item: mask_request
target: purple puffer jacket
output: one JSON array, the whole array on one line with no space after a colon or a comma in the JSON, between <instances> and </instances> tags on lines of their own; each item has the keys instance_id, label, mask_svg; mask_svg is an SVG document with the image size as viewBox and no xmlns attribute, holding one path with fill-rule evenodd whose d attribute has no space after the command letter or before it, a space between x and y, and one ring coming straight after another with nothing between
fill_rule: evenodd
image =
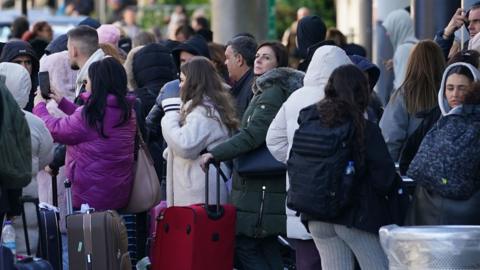
<instances>
[{"instance_id":1,"label":"purple puffer jacket","mask_svg":"<svg viewBox=\"0 0 480 270\"><path fill-rule=\"evenodd\" d=\"M66 164L68 178L72 181L72 188L73 206L79 209L82 203L88 203L90 207L100 211L110 209L119 209L127 205L132 186L134 174L134 145L136 130L136 123L135 114L132 108L131 118L125 124L115 127L120 120L121 113L114 95L108 95L107 100L107 106L105 111L104 128L105 134L109 138L103 138L96 130L89 127L82 116L83 106L79 107L64 98L60 101L59 108L68 115L61 118L55 118L48 113L44 102L39 103L33 110L34 114L40 117L45 123L55 141L67 145ZM132 105L135 101L135 97L129 96L128 100ZM81 97L86 100L89 93L84 93Z\"/></svg>"}]
</instances>

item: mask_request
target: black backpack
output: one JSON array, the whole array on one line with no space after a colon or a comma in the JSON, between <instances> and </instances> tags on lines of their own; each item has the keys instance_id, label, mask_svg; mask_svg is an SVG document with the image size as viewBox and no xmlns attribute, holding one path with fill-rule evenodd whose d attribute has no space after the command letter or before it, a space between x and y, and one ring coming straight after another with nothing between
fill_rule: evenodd
<instances>
[{"instance_id":1,"label":"black backpack","mask_svg":"<svg viewBox=\"0 0 480 270\"><path fill-rule=\"evenodd\" d=\"M299 127L295 133L287 165L290 185L287 196L287 206L296 211L319 219L326 220L335 218L342 214L344 209L352 203L351 194L354 184L354 174L346 174L346 168L352 158L351 151L351 143L353 135L353 124L348 122L333 128L323 127L315 104L302 110L299 119Z\"/></svg>"}]
</instances>

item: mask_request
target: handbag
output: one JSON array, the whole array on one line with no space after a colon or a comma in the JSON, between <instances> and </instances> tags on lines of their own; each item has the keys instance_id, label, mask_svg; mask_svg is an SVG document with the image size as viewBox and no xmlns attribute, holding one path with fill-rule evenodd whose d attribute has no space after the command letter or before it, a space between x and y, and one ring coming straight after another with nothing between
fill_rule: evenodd
<instances>
[{"instance_id":1,"label":"handbag","mask_svg":"<svg viewBox=\"0 0 480 270\"><path fill-rule=\"evenodd\" d=\"M134 214L146 211L158 204L161 200L160 183L155 169L153 160L145 143L139 129L138 130L137 134L139 145L136 163L134 180L128 204L121 212L124 213L130 213Z\"/></svg>"},{"instance_id":2,"label":"handbag","mask_svg":"<svg viewBox=\"0 0 480 270\"><path fill-rule=\"evenodd\" d=\"M280 175L286 173L286 165L276 160L272 155L265 144L253 150L234 159L234 168L238 174L242 177L251 177L276 175Z\"/></svg>"},{"instance_id":3,"label":"handbag","mask_svg":"<svg viewBox=\"0 0 480 270\"><path fill-rule=\"evenodd\" d=\"M430 191L420 184L417 184L412 204L408 211L405 223L405 225L410 226L435 225L480 225L480 217L478 214L478 209L480 209L480 190L475 191L473 195L469 198L464 200L460 200L447 198L440 195L434 191Z\"/></svg>"}]
</instances>

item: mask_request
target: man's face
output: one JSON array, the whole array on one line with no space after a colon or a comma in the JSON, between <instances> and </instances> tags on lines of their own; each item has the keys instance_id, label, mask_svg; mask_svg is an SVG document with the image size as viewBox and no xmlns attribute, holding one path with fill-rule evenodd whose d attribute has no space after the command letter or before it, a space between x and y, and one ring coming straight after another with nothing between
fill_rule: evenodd
<instances>
[{"instance_id":1,"label":"man's face","mask_svg":"<svg viewBox=\"0 0 480 270\"><path fill-rule=\"evenodd\" d=\"M186 51L181 51L179 56L180 64L181 65L182 65L186 62L190 60L190 59L195 56L194 55Z\"/></svg>"},{"instance_id":2,"label":"man's face","mask_svg":"<svg viewBox=\"0 0 480 270\"><path fill-rule=\"evenodd\" d=\"M480 32L480 8L478 8L471 10L469 13L468 19L469 21L468 28L470 36L470 38L473 38L476 34Z\"/></svg>"},{"instance_id":3,"label":"man's face","mask_svg":"<svg viewBox=\"0 0 480 270\"><path fill-rule=\"evenodd\" d=\"M239 80L239 68L237 56L232 49L230 45L226 48L225 55L226 59L225 60L225 65L227 66L228 74L229 72L229 77L235 81Z\"/></svg>"},{"instance_id":4,"label":"man's face","mask_svg":"<svg viewBox=\"0 0 480 270\"><path fill-rule=\"evenodd\" d=\"M32 64L32 59L30 56L24 55L20 55L13 59L12 62L18 64L22 65L28 71L31 76L32 73L32 68L33 62Z\"/></svg>"},{"instance_id":5,"label":"man's face","mask_svg":"<svg viewBox=\"0 0 480 270\"><path fill-rule=\"evenodd\" d=\"M68 53L69 59L69 63L72 70L79 70L80 68L76 60L76 49L72 43L70 39L68 39L67 44Z\"/></svg>"}]
</instances>

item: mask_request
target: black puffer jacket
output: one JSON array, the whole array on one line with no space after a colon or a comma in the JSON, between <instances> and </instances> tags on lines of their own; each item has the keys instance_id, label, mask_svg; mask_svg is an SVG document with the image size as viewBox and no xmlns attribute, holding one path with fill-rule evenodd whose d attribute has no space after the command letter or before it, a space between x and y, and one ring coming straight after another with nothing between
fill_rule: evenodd
<instances>
[{"instance_id":1,"label":"black puffer jacket","mask_svg":"<svg viewBox=\"0 0 480 270\"><path fill-rule=\"evenodd\" d=\"M30 56L32 60L32 72L30 75L32 83L32 87L30 92L29 101L24 109L31 112L33 108L33 102L34 94L37 88L38 84L38 80L37 76L39 68L39 62L36 54L32 47L28 42L14 40L16 41L10 41L7 43L5 45L0 56L0 62L12 62L16 57L24 55Z\"/></svg>"},{"instance_id":2,"label":"black puffer jacket","mask_svg":"<svg viewBox=\"0 0 480 270\"><path fill-rule=\"evenodd\" d=\"M164 174L163 158L162 155L164 147L164 141L161 133L161 129L153 134L149 128L147 132L145 121L146 117L154 105L157 97L161 88L168 82L176 79L176 67L169 49L162 45L158 44L150 44L145 46L135 53L131 66L131 71L134 79L129 81L131 87L133 87L138 100L136 108L137 123L148 146L153 159L157 174L161 178ZM161 117L157 119L160 121Z\"/></svg>"},{"instance_id":3,"label":"black puffer jacket","mask_svg":"<svg viewBox=\"0 0 480 270\"><path fill-rule=\"evenodd\" d=\"M144 120L153 106L161 88L162 88L164 84L175 79L176 79L176 68L169 50L164 46L154 43L145 46L134 54L131 70L133 74L133 80L130 81L130 85L134 88L134 92L141 101L141 112L137 112L137 119L142 121L141 126L143 132L145 129Z\"/></svg>"}]
</instances>

